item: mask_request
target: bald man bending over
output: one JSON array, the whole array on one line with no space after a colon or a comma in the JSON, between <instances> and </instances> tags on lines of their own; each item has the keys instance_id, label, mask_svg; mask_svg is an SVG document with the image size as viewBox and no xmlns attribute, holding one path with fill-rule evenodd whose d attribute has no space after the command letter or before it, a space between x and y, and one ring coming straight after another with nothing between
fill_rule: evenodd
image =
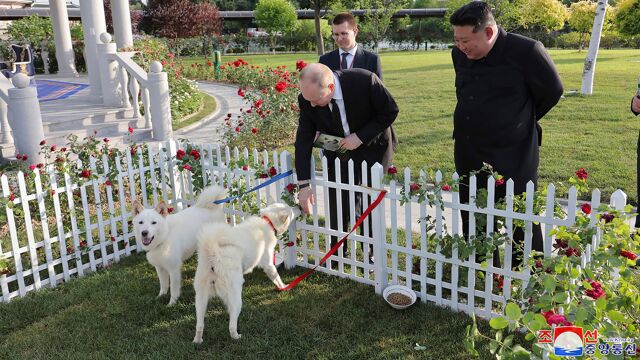
<instances>
[{"instance_id":1,"label":"bald man bending over","mask_svg":"<svg viewBox=\"0 0 640 360\"><path fill-rule=\"evenodd\" d=\"M399 111L396 103L377 75L365 69L352 69L333 72L327 66L317 63L307 65L301 72L299 85L301 93L299 97L300 118L295 141L295 159L298 182L300 188L299 201L302 209L309 214L314 200L309 184L310 174L310 162L313 144L317 132L344 138L339 144L346 152L322 151L327 158L330 181L335 181L335 159L340 158L341 183L348 183L348 160L353 159L355 172L354 177L355 184L370 186L371 176L369 168L377 162L381 164L386 151L390 149L385 131L395 120ZM363 211L362 193L356 193L355 209L356 219L350 219L350 208L348 191L341 191L343 227L341 231L347 232ZM329 189L329 217L331 229L338 230L338 220L336 194L336 189ZM367 162L367 184L362 184L361 164L363 160ZM337 241L337 237L331 236L332 247ZM369 251L369 260L372 261L372 251Z\"/></svg>"}]
</instances>

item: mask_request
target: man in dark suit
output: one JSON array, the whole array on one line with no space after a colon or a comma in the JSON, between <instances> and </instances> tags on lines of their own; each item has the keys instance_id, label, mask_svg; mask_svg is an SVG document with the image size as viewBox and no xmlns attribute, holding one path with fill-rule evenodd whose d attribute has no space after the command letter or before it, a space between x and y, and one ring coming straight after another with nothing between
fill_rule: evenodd
<instances>
[{"instance_id":1,"label":"man in dark suit","mask_svg":"<svg viewBox=\"0 0 640 360\"><path fill-rule=\"evenodd\" d=\"M513 179L515 194L524 193L528 181L536 182L542 133L539 121L559 100L563 92L563 87L552 60L540 42L519 35L508 33L497 26L488 4L480 1L474 1L454 11L450 18L454 31L455 46L451 53L456 76L455 80L457 103L454 114L454 156L457 173L462 176L481 169L484 162L489 164L507 179ZM532 249L543 251L543 240L540 226L533 226ZM468 178L466 176L460 189L461 202L469 202ZM525 235L521 228L515 228L513 236L515 241L521 243ZM464 233L468 235L468 212L462 212ZM504 198L506 185L497 186L496 193L497 198ZM478 177L478 187L486 187L487 174ZM514 265L521 263L522 254L514 254ZM499 266L498 252L494 256L494 265Z\"/></svg>"},{"instance_id":2,"label":"man in dark suit","mask_svg":"<svg viewBox=\"0 0 640 360\"><path fill-rule=\"evenodd\" d=\"M323 155L327 157L329 181L335 181L335 159L340 158L341 183L348 183L348 162L351 158L354 163L354 184L370 186L371 179L370 166L381 162L388 147L384 132L395 120L399 111L395 101L376 74L362 69L352 69L334 72L323 64L315 63L308 65L301 71L299 85L301 93L298 98L299 102L300 115L295 144L295 160L299 189L299 202L305 213L310 213L314 200L309 183L311 173L310 162L314 140L319 133L343 137L340 143L341 148L348 151L344 153L325 150ZM348 191L341 191L343 231L348 232L350 228L350 220L355 223L356 219L350 219L351 206L349 200ZM338 217L336 189L329 189L329 220L331 229L338 230ZM359 217L363 210L362 193L356 193L355 216ZM368 182L363 184L361 166L365 160L369 168L367 176ZM337 241L337 237L331 236L332 247ZM369 261L373 252L369 249Z\"/></svg>"},{"instance_id":3,"label":"man in dark suit","mask_svg":"<svg viewBox=\"0 0 640 360\"><path fill-rule=\"evenodd\" d=\"M637 185L638 207L640 210L640 133L639 135L637 145ZM636 116L640 114L640 78L638 81L638 91L636 95L632 98L631 103L631 109L632 113ZM636 216L635 226L637 230L640 228L640 214Z\"/></svg>"},{"instance_id":4,"label":"man in dark suit","mask_svg":"<svg viewBox=\"0 0 640 360\"><path fill-rule=\"evenodd\" d=\"M340 13L333 18L332 25L332 35L339 48L319 57L319 63L323 64L335 71L356 68L360 68L368 70L374 73L382 80L382 74L380 58L374 53L363 49L356 42L356 37L358 33L358 29L353 15L349 13Z\"/></svg>"}]
</instances>

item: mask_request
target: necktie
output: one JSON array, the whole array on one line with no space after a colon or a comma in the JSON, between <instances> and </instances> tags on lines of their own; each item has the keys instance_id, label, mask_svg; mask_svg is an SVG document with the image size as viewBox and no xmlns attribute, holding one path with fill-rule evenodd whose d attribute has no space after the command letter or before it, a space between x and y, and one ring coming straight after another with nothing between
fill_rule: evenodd
<instances>
[{"instance_id":1,"label":"necktie","mask_svg":"<svg viewBox=\"0 0 640 360\"><path fill-rule=\"evenodd\" d=\"M335 99L332 99L331 102L332 106L331 111L333 123L334 128L338 135L344 137L344 133L340 111Z\"/></svg>"},{"instance_id":2,"label":"necktie","mask_svg":"<svg viewBox=\"0 0 640 360\"><path fill-rule=\"evenodd\" d=\"M340 65L340 69L343 70L348 69L347 56L348 58L349 54L348 52L345 52L341 54L342 57Z\"/></svg>"}]
</instances>

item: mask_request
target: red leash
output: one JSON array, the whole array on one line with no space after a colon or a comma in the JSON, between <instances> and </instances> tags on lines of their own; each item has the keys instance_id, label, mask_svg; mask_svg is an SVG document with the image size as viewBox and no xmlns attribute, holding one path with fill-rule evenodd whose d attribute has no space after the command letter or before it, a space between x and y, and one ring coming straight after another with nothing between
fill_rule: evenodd
<instances>
[{"instance_id":1,"label":"red leash","mask_svg":"<svg viewBox=\"0 0 640 360\"><path fill-rule=\"evenodd\" d=\"M320 261L317 265L307 271L299 276L284 288L280 288L276 287L278 291L286 291L291 289L304 279L316 271L317 267L323 264L329 257L335 253L338 249L355 230L361 225L364 220L371 212L374 209L381 203L385 196L387 192L384 190L382 190L375 201L368 206L361 216L356 222L350 232L340 239Z\"/></svg>"}]
</instances>

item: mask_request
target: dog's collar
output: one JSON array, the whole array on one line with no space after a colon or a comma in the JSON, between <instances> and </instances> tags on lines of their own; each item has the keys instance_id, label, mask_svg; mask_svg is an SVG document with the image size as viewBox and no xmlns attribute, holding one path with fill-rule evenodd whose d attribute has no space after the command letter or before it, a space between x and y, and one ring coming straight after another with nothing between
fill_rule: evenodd
<instances>
[{"instance_id":1,"label":"dog's collar","mask_svg":"<svg viewBox=\"0 0 640 360\"><path fill-rule=\"evenodd\" d=\"M278 234L277 231L271 220L265 215L266 216L262 216L262 217L270 226L274 232L274 234L277 238Z\"/></svg>"}]
</instances>

